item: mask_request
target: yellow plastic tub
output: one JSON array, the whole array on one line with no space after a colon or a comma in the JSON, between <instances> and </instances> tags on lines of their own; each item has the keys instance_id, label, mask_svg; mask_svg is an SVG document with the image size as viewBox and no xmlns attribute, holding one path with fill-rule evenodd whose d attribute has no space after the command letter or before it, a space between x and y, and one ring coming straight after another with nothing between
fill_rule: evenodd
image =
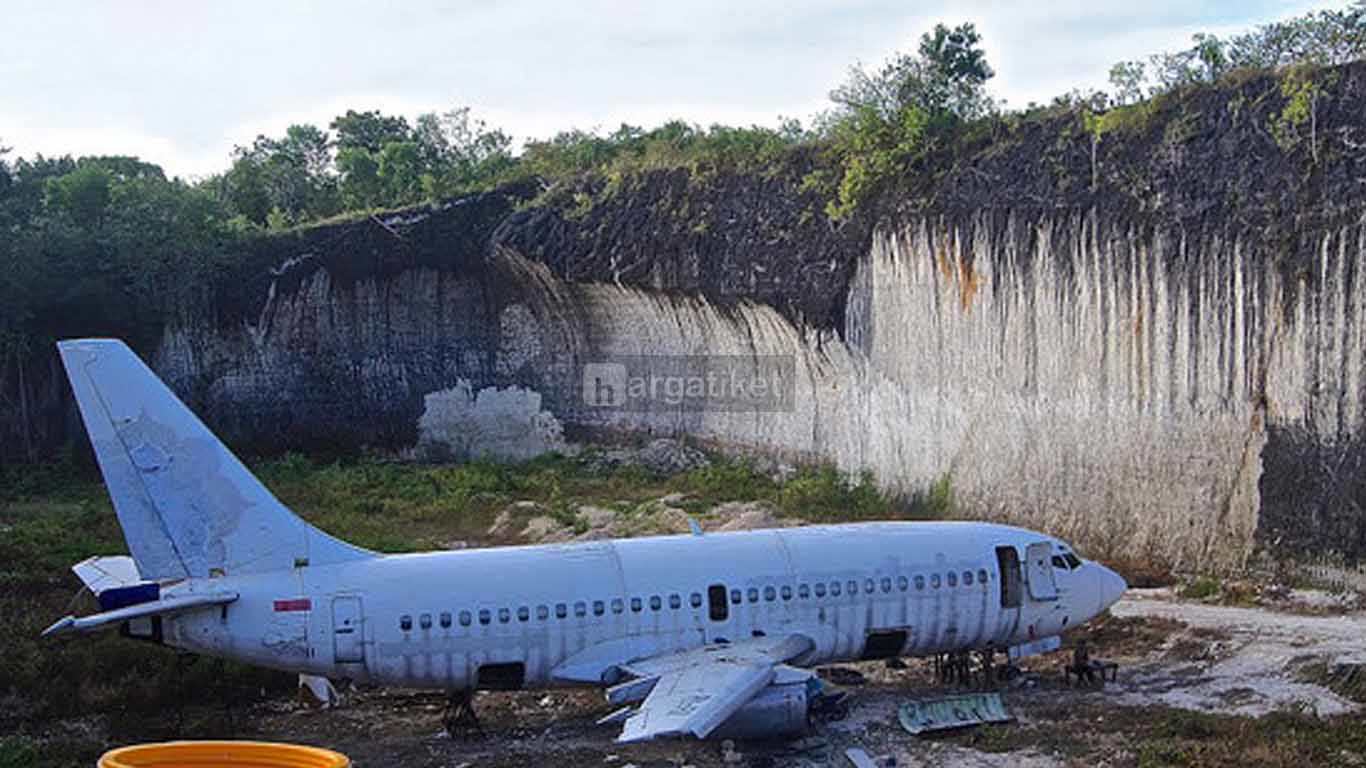
<instances>
[{"instance_id":1,"label":"yellow plastic tub","mask_svg":"<svg viewBox=\"0 0 1366 768\"><path fill-rule=\"evenodd\" d=\"M251 741L180 741L157 744L136 745L111 750L100 757L98 768L350 768L350 760L345 755L325 749L305 746Z\"/></svg>"}]
</instances>

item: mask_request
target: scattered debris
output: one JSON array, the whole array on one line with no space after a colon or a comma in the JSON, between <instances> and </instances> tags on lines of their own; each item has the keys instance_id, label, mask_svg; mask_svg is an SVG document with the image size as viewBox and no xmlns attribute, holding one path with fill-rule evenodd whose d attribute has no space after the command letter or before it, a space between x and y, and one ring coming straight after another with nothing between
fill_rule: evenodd
<instances>
[{"instance_id":1,"label":"scattered debris","mask_svg":"<svg viewBox=\"0 0 1366 768\"><path fill-rule=\"evenodd\" d=\"M877 768L877 766L865 750L858 748L850 748L845 750L845 755L849 761L857 768Z\"/></svg>"},{"instance_id":2,"label":"scattered debris","mask_svg":"<svg viewBox=\"0 0 1366 768\"><path fill-rule=\"evenodd\" d=\"M905 730L914 735L920 735L927 732L979 725L985 723L999 723L1012 721L1013 717L1009 714L999 693L990 692L968 694L902 703L898 709L898 719Z\"/></svg>"},{"instance_id":3,"label":"scattered debris","mask_svg":"<svg viewBox=\"0 0 1366 768\"><path fill-rule=\"evenodd\" d=\"M817 669L817 675L835 685L846 686L857 686L865 684L867 680L863 673L848 667L830 666Z\"/></svg>"},{"instance_id":4,"label":"scattered debris","mask_svg":"<svg viewBox=\"0 0 1366 768\"><path fill-rule=\"evenodd\" d=\"M340 705L341 697L329 679L325 677L305 674L299 674L297 700L307 707L315 709L327 709Z\"/></svg>"}]
</instances>

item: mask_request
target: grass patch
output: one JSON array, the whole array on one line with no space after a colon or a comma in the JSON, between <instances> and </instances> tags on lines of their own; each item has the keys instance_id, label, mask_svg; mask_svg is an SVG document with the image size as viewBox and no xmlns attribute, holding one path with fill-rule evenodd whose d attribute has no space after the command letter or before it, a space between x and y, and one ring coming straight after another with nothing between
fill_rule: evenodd
<instances>
[{"instance_id":1,"label":"grass patch","mask_svg":"<svg viewBox=\"0 0 1366 768\"><path fill-rule=\"evenodd\" d=\"M1366 665L1356 664L1330 664L1324 661L1317 661L1303 667L1297 675L1302 681L1324 686L1338 695L1361 704L1366 704Z\"/></svg>"},{"instance_id":2,"label":"grass patch","mask_svg":"<svg viewBox=\"0 0 1366 768\"><path fill-rule=\"evenodd\" d=\"M1220 715L1163 707L1112 707L1075 699L1053 702L1036 702L1030 706L1030 718L1010 725L988 726L945 735L939 739L982 751L1000 753L1029 750L1061 757L1070 765L1110 764L1118 743L1133 757L1117 764L1154 768L1197 766L1212 768L1245 768L1250 765L1289 768L1311 765L1360 765L1366 757L1366 716L1358 715L1324 718L1291 712L1274 713L1261 718Z\"/></svg>"},{"instance_id":3,"label":"grass patch","mask_svg":"<svg viewBox=\"0 0 1366 768\"><path fill-rule=\"evenodd\" d=\"M1196 600L1204 600L1220 596L1222 589L1221 582L1217 579L1210 577L1200 577L1180 588L1180 596L1187 599Z\"/></svg>"}]
</instances>

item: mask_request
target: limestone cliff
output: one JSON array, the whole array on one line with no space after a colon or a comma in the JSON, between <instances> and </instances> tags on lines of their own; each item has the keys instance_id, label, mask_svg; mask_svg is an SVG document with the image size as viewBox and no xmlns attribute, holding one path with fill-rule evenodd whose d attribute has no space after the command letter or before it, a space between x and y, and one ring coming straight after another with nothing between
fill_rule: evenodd
<instances>
[{"instance_id":1,"label":"limestone cliff","mask_svg":"<svg viewBox=\"0 0 1366 768\"><path fill-rule=\"evenodd\" d=\"M1329 72L1310 125L1273 129L1287 98L1274 77L1262 75L1177 94L1100 125L1074 113L992 122L933 167L913 168L862 216L838 224L824 217L819 196L802 185L805 157L766 176L655 171L621 180L586 179L569 190L516 189L267 240L217 287L215 304L169 327L154 357L159 370L232 439L273 447L356 446L522 456L592 430L685 434L723 445L871 470L886 487L912 493L948 476L964 513L1020 522L1068 536L1089 552L1149 558L1202 570L1238 567L1260 542L1274 553L1366 555L1363 356L1366 352L1366 142L1366 65ZM780 356L791 361L795 390L790 411L603 410L584 403L578 371L584 363L627 356Z\"/></svg>"}]
</instances>

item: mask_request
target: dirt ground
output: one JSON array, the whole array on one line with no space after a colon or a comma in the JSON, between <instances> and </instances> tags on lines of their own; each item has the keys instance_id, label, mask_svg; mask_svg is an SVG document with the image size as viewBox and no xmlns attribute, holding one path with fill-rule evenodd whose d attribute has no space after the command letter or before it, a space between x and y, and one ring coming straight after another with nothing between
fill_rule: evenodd
<instances>
[{"instance_id":1,"label":"dirt ground","mask_svg":"<svg viewBox=\"0 0 1366 768\"><path fill-rule=\"evenodd\" d=\"M1304 610L1235 607L1180 600L1169 590L1133 590L1110 614L1068 637L1068 645L1085 636L1095 657L1120 662L1119 678L1102 689L1068 687L1061 678L1067 650L1024 661L1025 675L1002 691L1015 722L924 738L909 736L896 721L897 706L906 699L941 695L926 661L910 660L899 670L877 661L849 666L862 674L865 682L846 686L852 706L844 719L815 722L808 737L797 741L737 744L727 763L723 744L682 742L616 745L618 727L593 724L609 708L596 690L478 694L477 705L486 735L480 739L452 738L440 725L444 699L438 694L397 690L348 690L340 708L316 711L289 700L268 701L231 713L231 736L287 740L326 746L347 753L360 768L557 765L648 766L846 766L845 750L854 747L899 766L1130 766L1232 764L1297 765L1295 753L1277 754L1273 736L1260 736L1269 713L1286 713L1323 726L1327 741L1308 745L1336 756L1328 764L1366 765L1352 732L1366 727L1352 689L1335 693L1333 671L1354 671L1366 664L1366 613L1358 609L1324 610L1322 595L1304 594ZM1210 713L1217 720L1187 720L1182 713Z\"/></svg>"}]
</instances>

